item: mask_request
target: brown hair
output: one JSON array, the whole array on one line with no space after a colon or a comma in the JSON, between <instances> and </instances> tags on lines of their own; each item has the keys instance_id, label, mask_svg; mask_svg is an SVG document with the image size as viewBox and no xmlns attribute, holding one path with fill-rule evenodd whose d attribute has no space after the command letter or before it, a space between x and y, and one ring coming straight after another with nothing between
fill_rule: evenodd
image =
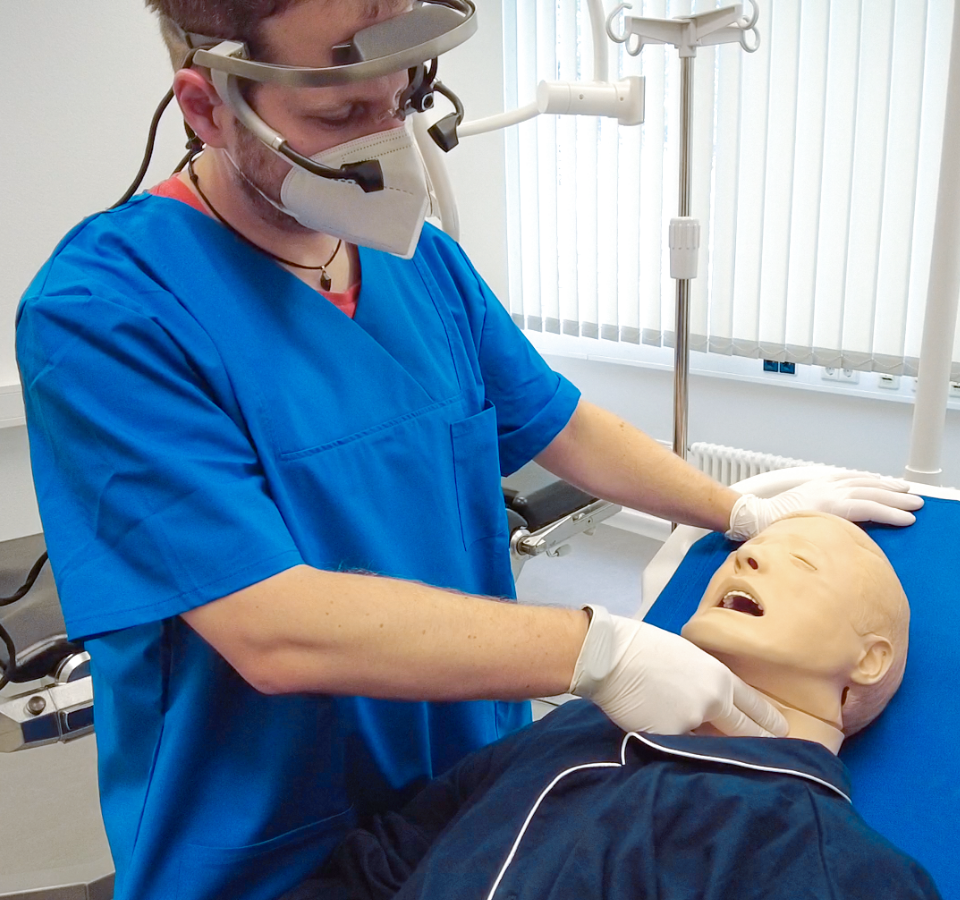
<instances>
[{"instance_id":1,"label":"brown hair","mask_svg":"<svg viewBox=\"0 0 960 900\"><path fill-rule=\"evenodd\" d=\"M157 13L162 36L175 69L180 69L189 49L182 39L180 31L192 32L209 36L245 42L254 58L261 58L265 50L260 37L260 23L265 19L283 12L288 8L304 0L145 0L147 8Z\"/></svg>"},{"instance_id":2,"label":"brown hair","mask_svg":"<svg viewBox=\"0 0 960 900\"><path fill-rule=\"evenodd\" d=\"M181 36L181 31L243 42L247 45L253 59L269 62L269 50L262 37L260 25L265 19L279 15L305 0L145 0L146 7L158 15L161 33L175 70L181 68L189 49ZM402 5L403 0L352 0L362 6L362 16L372 19L378 16L383 5L396 7Z\"/></svg>"}]
</instances>

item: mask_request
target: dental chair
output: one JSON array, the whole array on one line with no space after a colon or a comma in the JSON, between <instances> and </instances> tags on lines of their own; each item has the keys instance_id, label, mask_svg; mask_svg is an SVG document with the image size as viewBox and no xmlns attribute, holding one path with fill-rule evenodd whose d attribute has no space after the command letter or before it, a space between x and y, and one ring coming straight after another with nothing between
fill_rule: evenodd
<instances>
[{"instance_id":1,"label":"dental chair","mask_svg":"<svg viewBox=\"0 0 960 900\"><path fill-rule=\"evenodd\" d=\"M7 699L0 699L0 753L67 740L89 733L93 729L92 694L88 655L81 645L67 640L66 631L42 535L36 535L3 543L0 556L0 670L4 681L19 685L31 685L30 689Z\"/></svg>"},{"instance_id":2,"label":"dental chair","mask_svg":"<svg viewBox=\"0 0 960 900\"><path fill-rule=\"evenodd\" d=\"M0 543L0 675L7 683L0 693L0 751L30 749L30 753L0 752L0 808L6 826L0 849L0 897L10 900L110 900L113 894L113 864L100 816L96 772L96 743L91 740L72 740L93 731L92 690L88 656L82 646L68 641L42 534Z\"/></svg>"},{"instance_id":3,"label":"dental chair","mask_svg":"<svg viewBox=\"0 0 960 900\"><path fill-rule=\"evenodd\" d=\"M960 898L960 698L960 491L914 484L914 490L927 498L914 526L902 529L868 524L865 529L882 548L894 566L911 603L910 648L903 684L882 715L869 728L845 741L839 755L851 772L855 807L873 828L928 869L944 898ZM647 567L643 576L642 607L637 615L652 624L677 633L694 611L712 574L735 545L719 535L681 525L676 529ZM766 473L733 485L737 490L769 497L802 483L822 470L812 466Z\"/></svg>"},{"instance_id":4,"label":"dental chair","mask_svg":"<svg viewBox=\"0 0 960 900\"><path fill-rule=\"evenodd\" d=\"M511 561L514 579L518 579L524 564L530 559L543 554L549 557L559 557L571 552L570 540L580 534L592 535L597 525L621 510L620 506L598 499L555 477L532 461L512 475L501 480L510 533Z\"/></svg>"}]
</instances>

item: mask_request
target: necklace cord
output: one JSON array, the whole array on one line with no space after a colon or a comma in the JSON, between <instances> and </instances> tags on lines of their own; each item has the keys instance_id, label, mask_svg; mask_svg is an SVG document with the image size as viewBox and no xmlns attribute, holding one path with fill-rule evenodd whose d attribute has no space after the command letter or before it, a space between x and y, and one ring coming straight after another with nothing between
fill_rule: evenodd
<instances>
[{"instance_id":1,"label":"necklace cord","mask_svg":"<svg viewBox=\"0 0 960 900\"><path fill-rule=\"evenodd\" d=\"M343 242L340 238L332 254L325 264L317 265L304 265L286 259L265 249L248 238L223 217L210 201L200 186L198 177L193 166L194 155L187 162L188 174L193 185L200 197L220 223L224 225L231 232L261 252L280 263L301 269L321 272L321 288L328 291L332 283L326 270L332 263L340 251Z\"/></svg>"}]
</instances>

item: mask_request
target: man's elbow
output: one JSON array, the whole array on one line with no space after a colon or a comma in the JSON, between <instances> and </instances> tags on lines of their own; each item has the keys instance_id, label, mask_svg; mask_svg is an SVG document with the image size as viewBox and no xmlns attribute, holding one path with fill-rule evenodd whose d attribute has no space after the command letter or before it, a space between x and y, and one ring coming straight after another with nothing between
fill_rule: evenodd
<instances>
[{"instance_id":1,"label":"man's elbow","mask_svg":"<svg viewBox=\"0 0 960 900\"><path fill-rule=\"evenodd\" d=\"M300 692L304 690L301 679L295 679L288 667L284 665L281 653L259 641L238 639L234 636L232 641L212 641L201 632L201 636L251 688L264 695L280 695Z\"/></svg>"},{"instance_id":2,"label":"man's elbow","mask_svg":"<svg viewBox=\"0 0 960 900\"><path fill-rule=\"evenodd\" d=\"M267 656L263 658L258 657L252 660L245 660L242 667L232 664L236 671L253 689L262 694L272 696L297 693L303 691L303 686L279 665L276 660Z\"/></svg>"},{"instance_id":3,"label":"man's elbow","mask_svg":"<svg viewBox=\"0 0 960 900\"><path fill-rule=\"evenodd\" d=\"M300 566L285 571L227 596L182 613L182 619L255 690L266 695L278 695L322 690L315 682L321 677L315 671L318 653L308 652L303 640L303 623L294 626L297 597L310 587L313 574L306 566Z\"/></svg>"},{"instance_id":4,"label":"man's elbow","mask_svg":"<svg viewBox=\"0 0 960 900\"><path fill-rule=\"evenodd\" d=\"M304 683L303 673L291 665L291 652L268 633L266 628L261 629L241 616L222 615L230 612L222 601L215 601L209 605L181 614L187 624L255 690L266 695L278 695L302 692L307 689Z\"/></svg>"}]
</instances>

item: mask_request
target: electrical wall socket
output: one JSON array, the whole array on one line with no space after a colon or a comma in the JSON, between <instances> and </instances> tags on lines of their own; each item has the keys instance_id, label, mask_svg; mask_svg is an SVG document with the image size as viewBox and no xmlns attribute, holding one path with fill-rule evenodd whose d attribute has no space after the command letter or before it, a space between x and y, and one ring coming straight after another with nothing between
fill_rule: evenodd
<instances>
[{"instance_id":1,"label":"electrical wall socket","mask_svg":"<svg viewBox=\"0 0 960 900\"><path fill-rule=\"evenodd\" d=\"M951 381L949 387L949 397L954 398L960 398L960 381Z\"/></svg>"},{"instance_id":2,"label":"electrical wall socket","mask_svg":"<svg viewBox=\"0 0 960 900\"><path fill-rule=\"evenodd\" d=\"M901 380L900 376L880 373L877 378L877 384L880 389L899 390Z\"/></svg>"},{"instance_id":3,"label":"electrical wall socket","mask_svg":"<svg viewBox=\"0 0 960 900\"><path fill-rule=\"evenodd\" d=\"M822 379L824 380L844 383L849 384L855 384L859 382L859 371L846 368L826 367L822 369Z\"/></svg>"}]
</instances>

